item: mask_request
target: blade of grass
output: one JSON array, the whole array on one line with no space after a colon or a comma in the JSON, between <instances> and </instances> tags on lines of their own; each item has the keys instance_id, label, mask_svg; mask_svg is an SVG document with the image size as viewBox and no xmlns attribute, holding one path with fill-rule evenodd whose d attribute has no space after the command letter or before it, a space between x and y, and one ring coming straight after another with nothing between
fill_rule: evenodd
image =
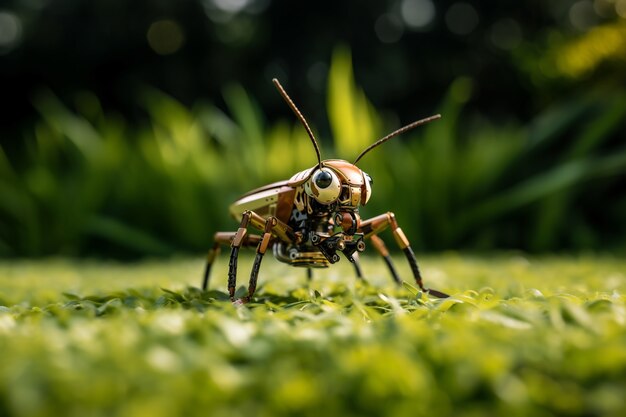
<instances>
[{"instance_id":1,"label":"blade of grass","mask_svg":"<svg viewBox=\"0 0 626 417\"><path fill-rule=\"evenodd\" d=\"M174 252L174 248L152 235L146 232L125 224L118 220L101 216L95 216L91 218L86 227L86 233L93 236L109 241L121 247L124 247L139 254L148 254L162 256L170 255Z\"/></svg>"},{"instance_id":2,"label":"blade of grass","mask_svg":"<svg viewBox=\"0 0 626 417\"><path fill-rule=\"evenodd\" d=\"M571 161L560 165L545 173L538 174L524 181L520 184L470 208L456 218L456 229L461 233L466 233L471 227L510 212L526 207L542 198L548 197L554 193L579 184L584 181L602 177L623 174L626 170L626 148L615 155Z\"/></svg>"}]
</instances>

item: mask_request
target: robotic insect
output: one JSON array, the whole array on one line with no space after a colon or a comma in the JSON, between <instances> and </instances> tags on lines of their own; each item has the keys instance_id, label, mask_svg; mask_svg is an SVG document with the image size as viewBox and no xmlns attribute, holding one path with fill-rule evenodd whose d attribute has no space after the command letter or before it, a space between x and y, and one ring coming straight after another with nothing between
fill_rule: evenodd
<instances>
[{"instance_id":1,"label":"robotic insect","mask_svg":"<svg viewBox=\"0 0 626 417\"><path fill-rule=\"evenodd\" d=\"M251 300L256 288L259 269L267 249L271 247L275 256L279 261L295 266L306 267L311 278L311 268L323 268L340 261L339 250L354 264L357 276L363 278L356 254L365 250L365 240L369 239L387 265L396 284L401 282L384 242L377 235L385 229L390 227L396 242L407 258L417 285L424 291L440 298L449 297L445 293L424 287L416 258L408 240L396 221L394 214L390 212L365 220L360 219L359 206L367 203L371 195L372 179L355 164L371 150L392 138L416 127L440 118L436 115L414 122L395 131L377 141L362 151L353 163L338 159L322 160L318 143L305 119L277 79L272 79L275 86L305 128L313 144L318 160L317 165L294 175L291 179L270 184L247 193L230 206L230 214L241 222L237 232L217 232L214 237L214 244L208 253L202 288L207 290L211 267L222 245L229 245L231 249L228 276L228 289L231 300L235 301L238 256L241 247L257 247L249 281L248 294L241 301L246 302ZM263 234L248 234L249 226Z\"/></svg>"}]
</instances>

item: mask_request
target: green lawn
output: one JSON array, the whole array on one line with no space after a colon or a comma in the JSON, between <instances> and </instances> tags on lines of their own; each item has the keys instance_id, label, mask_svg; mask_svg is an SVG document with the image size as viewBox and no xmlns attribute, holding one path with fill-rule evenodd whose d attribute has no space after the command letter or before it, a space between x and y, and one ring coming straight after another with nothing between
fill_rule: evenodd
<instances>
[{"instance_id":1,"label":"green lawn","mask_svg":"<svg viewBox=\"0 0 626 417\"><path fill-rule=\"evenodd\" d=\"M305 272L265 259L255 303L237 308L225 299L227 255L215 265L210 292L202 294L197 288L203 267L201 258L126 264L55 259L40 261L1 261L0 266L0 416L227 416L446 416L529 416L620 416L626 414L626 261L608 256L526 258L520 255L466 256L447 254L420 258L427 285L454 294L447 300L429 299L410 286L395 289L380 259L363 257L363 266L370 285L356 281L348 261L316 273L312 284L306 283ZM243 259L240 266L240 285L245 285L252 258ZM396 259L403 278L409 278L409 267Z\"/></svg>"}]
</instances>

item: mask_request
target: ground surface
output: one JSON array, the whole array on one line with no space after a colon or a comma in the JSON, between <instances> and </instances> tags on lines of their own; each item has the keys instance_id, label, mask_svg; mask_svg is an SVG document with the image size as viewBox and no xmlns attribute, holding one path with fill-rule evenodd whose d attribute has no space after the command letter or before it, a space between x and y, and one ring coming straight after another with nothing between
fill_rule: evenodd
<instances>
[{"instance_id":1,"label":"ground surface","mask_svg":"<svg viewBox=\"0 0 626 417\"><path fill-rule=\"evenodd\" d=\"M394 288L380 260L363 260L370 286L356 281L347 261L315 274L312 284L307 284L304 272L266 260L260 272L261 285L254 303L239 308L224 299L226 265L223 259L215 266L211 291L203 294L196 288L202 269L202 259L144 262L132 265L66 260L0 262L0 415L5 416L266 416L297 415L301 416L508 415L561 416L565 415L616 416L626 413L626 261L606 256L528 258L518 255L467 257L451 254L420 259L427 285L454 294L449 300L430 299L409 286ZM242 285L251 262L247 257L239 267ZM399 271L406 280L410 269L398 258Z\"/></svg>"}]
</instances>

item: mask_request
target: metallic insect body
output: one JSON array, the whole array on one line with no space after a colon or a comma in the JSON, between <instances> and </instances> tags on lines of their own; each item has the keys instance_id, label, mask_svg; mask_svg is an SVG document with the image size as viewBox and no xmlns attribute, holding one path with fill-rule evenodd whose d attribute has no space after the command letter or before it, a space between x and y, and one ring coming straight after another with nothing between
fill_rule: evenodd
<instances>
[{"instance_id":1,"label":"metallic insect body","mask_svg":"<svg viewBox=\"0 0 626 417\"><path fill-rule=\"evenodd\" d=\"M410 265L415 281L422 290L440 298L449 297L445 293L424 287L416 258L407 238L397 223L394 214L390 212L365 220L360 219L359 206L367 204L372 192L372 179L355 164L369 151L395 136L441 117L436 115L414 122L389 134L362 151L353 163L338 159L322 160L318 144L306 120L276 78L273 83L305 128L311 140L317 155L317 165L296 174L291 179L270 184L247 193L230 206L230 214L241 222L236 232L217 232L214 237L214 244L208 253L202 288L207 290L211 267L222 245L229 245L231 249L228 276L228 289L231 300L235 301L238 255L241 247L256 247L256 253L249 279L248 294L240 301L249 302L255 291L261 262L268 248L272 249L276 259L287 264L308 268L308 276L311 277L311 268L324 268L339 261L341 252L353 263L358 277L363 277L356 253L364 251L368 239L384 260L395 282L401 282L384 242L377 234L390 227L397 244L402 250ZM248 234L248 227L256 228L261 234Z\"/></svg>"}]
</instances>

